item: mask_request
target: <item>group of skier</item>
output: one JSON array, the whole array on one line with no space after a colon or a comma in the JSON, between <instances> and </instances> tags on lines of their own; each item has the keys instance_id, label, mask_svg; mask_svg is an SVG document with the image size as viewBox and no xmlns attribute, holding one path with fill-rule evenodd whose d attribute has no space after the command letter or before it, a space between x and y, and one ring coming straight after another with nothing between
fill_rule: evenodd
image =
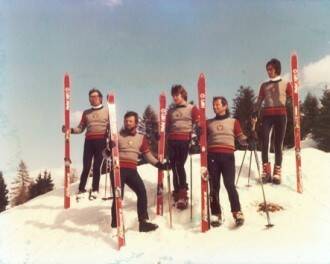
<instances>
[{"instance_id":1,"label":"group of skier","mask_svg":"<svg viewBox=\"0 0 330 264\"><path fill-rule=\"evenodd\" d=\"M166 121L166 162L161 162L152 155L149 146L146 136L137 132L138 120L138 113L129 110L124 117L124 125L118 136L121 185L121 196L123 197L125 184L131 188L137 195L137 209L139 224L139 232L146 232L154 230L159 226L148 221L147 202L147 196L144 184L137 170L137 166L139 155L143 155L148 162L161 170L172 170L173 180L173 187L172 198L177 209L182 210L188 208L188 184L184 166L189 152L191 138L194 127L197 136L201 133L207 133L207 151L210 194L209 198L211 211L210 222L213 227L221 225L222 221L221 208L219 198L221 174L228 194L232 214L236 224L241 226L244 222L244 218L235 184L235 139L244 147L251 147L249 143L256 140L256 132L250 133L249 137L243 134L239 121L230 117L228 103L225 97L219 96L214 97L212 103L215 116L207 121L205 126L201 126L198 108L187 102L187 92L182 85L173 85L171 91L173 103L167 112ZM262 119L261 129L262 157L263 167L262 176L263 183L272 182L280 185L281 178L282 149L286 126L286 100L292 93L290 84L281 79L281 65L279 60L271 59L266 65L269 80L261 85L258 98L252 115L249 121L255 124L260 115ZM111 141L107 141L109 128L109 113L102 103L102 93L96 89L91 89L89 93L89 101L92 107L84 111L79 125L75 128L71 128L71 134L79 134L86 130L83 158L83 167L77 196L80 198L86 194L86 184L93 160L93 181L91 193L91 198L97 198L98 194L103 150L112 145ZM271 168L268 158L269 134L273 127L275 138L275 163L272 177ZM112 219L111 226L116 228L116 213L114 200L112 207ZM114 187L113 178L111 178L112 187Z\"/></svg>"}]
</instances>

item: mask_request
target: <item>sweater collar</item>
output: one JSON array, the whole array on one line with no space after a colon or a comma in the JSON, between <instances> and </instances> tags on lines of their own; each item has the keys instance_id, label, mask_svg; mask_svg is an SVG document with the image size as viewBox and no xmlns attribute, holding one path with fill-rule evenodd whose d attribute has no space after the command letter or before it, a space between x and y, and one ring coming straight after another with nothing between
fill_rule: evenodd
<instances>
[{"instance_id":1,"label":"sweater collar","mask_svg":"<svg viewBox=\"0 0 330 264\"><path fill-rule=\"evenodd\" d=\"M223 120L229 117L229 113L225 113L227 114L221 115L216 114L215 118L213 119L219 120Z\"/></svg>"},{"instance_id":2,"label":"sweater collar","mask_svg":"<svg viewBox=\"0 0 330 264\"><path fill-rule=\"evenodd\" d=\"M101 103L100 105L96 106L92 106L93 111L94 110L98 110L104 107L103 106Z\"/></svg>"},{"instance_id":3,"label":"sweater collar","mask_svg":"<svg viewBox=\"0 0 330 264\"><path fill-rule=\"evenodd\" d=\"M282 77L280 76L276 76L275 78L271 78L267 81L271 83L276 83L281 81L282 79Z\"/></svg>"}]
</instances>

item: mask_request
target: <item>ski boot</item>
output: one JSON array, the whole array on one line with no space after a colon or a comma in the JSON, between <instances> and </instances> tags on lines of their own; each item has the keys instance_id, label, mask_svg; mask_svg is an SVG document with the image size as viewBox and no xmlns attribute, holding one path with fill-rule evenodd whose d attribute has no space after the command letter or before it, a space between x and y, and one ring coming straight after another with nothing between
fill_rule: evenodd
<instances>
[{"instance_id":1,"label":"ski boot","mask_svg":"<svg viewBox=\"0 0 330 264\"><path fill-rule=\"evenodd\" d=\"M268 183L272 182L271 175L271 165L269 161L268 163L264 163L263 166L263 171L261 176L262 182L263 183Z\"/></svg>"},{"instance_id":2,"label":"ski boot","mask_svg":"<svg viewBox=\"0 0 330 264\"><path fill-rule=\"evenodd\" d=\"M232 213L235 221L236 226L240 226L244 224L244 216L242 212L240 211L236 212L234 212Z\"/></svg>"},{"instance_id":3,"label":"ski boot","mask_svg":"<svg viewBox=\"0 0 330 264\"><path fill-rule=\"evenodd\" d=\"M176 203L176 208L180 210L183 210L187 208L188 206L188 200L187 193L187 189L181 189L179 192L179 198L177 202Z\"/></svg>"},{"instance_id":4,"label":"ski boot","mask_svg":"<svg viewBox=\"0 0 330 264\"><path fill-rule=\"evenodd\" d=\"M175 206L176 206L177 201L178 203L179 197L179 192L177 191L172 191L172 205Z\"/></svg>"},{"instance_id":5,"label":"ski boot","mask_svg":"<svg viewBox=\"0 0 330 264\"><path fill-rule=\"evenodd\" d=\"M222 221L221 214L216 214L218 215L211 215L210 220L210 225L213 227L219 227L222 223Z\"/></svg>"},{"instance_id":6,"label":"ski boot","mask_svg":"<svg viewBox=\"0 0 330 264\"><path fill-rule=\"evenodd\" d=\"M76 201L79 202L80 200L85 198L87 193L87 191L85 190L78 190L78 192L76 194Z\"/></svg>"},{"instance_id":7,"label":"ski boot","mask_svg":"<svg viewBox=\"0 0 330 264\"><path fill-rule=\"evenodd\" d=\"M158 227L159 226L150 222L148 222L145 220L139 222L139 232L148 232L156 230Z\"/></svg>"},{"instance_id":8,"label":"ski boot","mask_svg":"<svg viewBox=\"0 0 330 264\"><path fill-rule=\"evenodd\" d=\"M89 193L89 200L93 200L97 199L97 198L99 194L99 192L98 191L94 191L90 190Z\"/></svg>"},{"instance_id":9,"label":"ski boot","mask_svg":"<svg viewBox=\"0 0 330 264\"><path fill-rule=\"evenodd\" d=\"M275 184L279 185L281 182L281 166L276 165L274 166L273 177L272 182Z\"/></svg>"}]
</instances>

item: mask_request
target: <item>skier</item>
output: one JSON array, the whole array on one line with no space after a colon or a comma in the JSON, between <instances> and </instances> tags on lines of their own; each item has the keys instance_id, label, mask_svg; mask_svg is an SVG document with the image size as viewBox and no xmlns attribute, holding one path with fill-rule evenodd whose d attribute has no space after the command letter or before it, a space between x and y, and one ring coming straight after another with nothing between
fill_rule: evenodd
<instances>
[{"instance_id":1,"label":"skier","mask_svg":"<svg viewBox=\"0 0 330 264\"><path fill-rule=\"evenodd\" d=\"M166 123L167 153L173 173L173 184L174 188L173 193L173 199L178 209L182 210L187 208L188 204L188 199L187 195L188 187L184 165L188 155L191 136L194 123L198 128L199 118L199 112L197 107L187 103L187 93L185 89L182 85L172 85L171 94L174 102L167 112Z\"/></svg>"},{"instance_id":2,"label":"skier","mask_svg":"<svg viewBox=\"0 0 330 264\"><path fill-rule=\"evenodd\" d=\"M224 184L228 193L232 214L237 225L242 225L244 222L244 216L241 210L238 193L234 182L235 180L235 159L234 155L235 147L235 137L243 147L248 147L247 138L242 132L239 121L229 117L228 101L222 96L213 97L213 109L216 116L213 118L207 120L207 141L208 163L209 180L210 190L210 197L211 217L210 222L212 226L216 227L222 224L221 210L219 198L220 184L220 178L222 174Z\"/></svg>"},{"instance_id":3,"label":"skier","mask_svg":"<svg viewBox=\"0 0 330 264\"><path fill-rule=\"evenodd\" d=\"M100 171L100 167L103 159L102 152L106 146L106 139L108 134L109 124L109 117L108 110L102 104L102 93L97 89L94 88L89 91L89 101L91 105L91 108L84 111L79 125L75 128L71 128L71 134L80 134L86 129L83 157L83 169L80 178L79 188L77 194L77 199L83 198L86 193L86 185L91 166L93 159L93 178L91 198L96 199L99 191ZM65 127L63 126L61 131L65 132Z\"/></svg>"},{"instance_id":4,"label":"skier","mask_svg":"<svg viewBox=\"0 0 330 264\"><path fill-rule=\"evenodd\" d=\"M137 209L139 224L139 232L146 232L153 231L159 227L155 224L148 222L147 201L147 196L144 184L137 170L137 165L138 157L141 153L147 161L159 169L164 170L169 169L169 165L167 162L163 163L159 162L151 153L147 139L144 135L137 133L138 115L136 112L130 111L124 115L124 127L120 132L118 138L121 184L121 194L123 199L124 193L124 185L126 184L137 194ZM111 225L113 228L117 227L116 219L115 200L113 200L112 209L112 220ZM114 183L112 178L112 186L114 191Z\"/></svg>"},{"instance_id":5,"label":"skier","mask_svg":"<svg viewBox=\"0 0 330 264\"><path fill-rule=\"evenodd\" d=\"M266 65L267 74L270 79L262 84L259 91L259 95L256 102L253 115L254 118L259 116L260 110L262 113L262 123L261 127L262 135L262 160L263 164L262 181L265 183L272 182L275 184L280 184L281 182L282 148L285 135L287 121L286 102L287 98L292 96L292 88L290 83L283 80L280 75L281 73L281 62L277 59L271 59ZM271 175L271 165L268 159L269 135L273 127L275 139L274 145L275 155L275 162L273 172L273 178ZM263 107L261 111L261 106L263 102Z\"/></svg>"}]
</instances>

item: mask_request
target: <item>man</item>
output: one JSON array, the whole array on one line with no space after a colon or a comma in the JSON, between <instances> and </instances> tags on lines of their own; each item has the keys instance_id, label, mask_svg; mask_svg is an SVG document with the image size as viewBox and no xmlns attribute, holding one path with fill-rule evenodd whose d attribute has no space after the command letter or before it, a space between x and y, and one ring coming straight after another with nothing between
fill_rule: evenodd
<instances>
[{"instance_id":1,"label":"man","mask_svg":"<svg viewBox=\"0 0 330 264\"><path fill-rule=\"evenodd\" d=\"M93 160L93 180L91 192L91 198L96 199L99 191L100 171L100 167L103 159L102 152L105 148L108 134L109 124L109 118L108 109L102 105L102 93L97 89L94 88L89 91L89 100L91 108L84 111L79 125L75 128L71 128L71 134L81 134L86 128L83 156L83 169L80 178L79 188L77 194L77 199L83 198L86 193L86 184ZM61 131L65 132L65 127L63 126Z\"/></svg>"},{"instance_id":2,"label":"man","mask_svg":"<svg viewBox=\"0 0 330 264\"><path fill-rule=\"evenodd\" d=\"M220 226L222 222L221 209L219 198L220 186L220 178L222 174L224 184L227 191L231 207L231 211L237 226L244 224L244 217L242 212L238 193L234 182L235 180L235 158L234 154L235 148L235 139L237 139L241 145L247 147L248 145L246 136L242 132L239 121L229 116L228 101L223 97L219 96L213 98L213 109L216 116L213 118L207 120L207 141L208 165L210 192L211 221L211 225L215 227Z\"/></svg>"},{"instance_id":3,"label":"man","mask_svg":"<svg viewBox=\"0 0 330 264\"><path fill-rule=\"evenodd\" d=\"M147 196L144 184L137 170L138 155L142 154L147 161L156 167L163 170L169 169L169 165L166 163L160 163L151 153L147 139L144 135L137 133L138 115L136 112L130 111L124 115L124 127L120 132L118 138L121 184L121 193L123 199L125 184L133 190L137 196L137 209L139 224L139 232L146 232L153 231L159 227L155 224L148 222L147 201ZM115 198L112 205L112 220L111 227L117 227L116 218ZM114 182L112 177L112 188L114 191Z\"/></svg>"},{"instance_id":4,"label":"man","mask_svg":"<svg viewBox=\"0 0 330 264\"><path fill-rule=\"evenodd\" d=\"M263 168L262 179L263 183L272 182L275 184L281 184L282 151L286 128L287 121L286 102L287 98L292 96L292 88L290 84L282 79L280 75L281 73L281 64L279 60L275 59L271 59L266 65L267 74L270 79L261 85L258 98L255 107L253 117L258 117L261 110L262 114L262 156ZM275 154L275 163L273 173L273 178L271 175L271 165L268 159L268 153L270 132L273 127L275 138L274 146ZM263 104L263 108L261 109L262 104Z\"/></svg>"},{"instance_id":5,"label":"man","mask_svg":"<svg viewBox=\"0 0 330 264\"><path fill-rule=\"evenodd\" d=\"M173 85L171 91L173 100L173 104L168 111L166 120L167 150L173 173L173 183L174 189L173 194L173 198L177 208L181 210L186 209L188 205L188 198L187 194L188 186L186 178L186 172L184 166L188 155L190 142L194 124L198 125L199 121L199 112L197 107L187 103L187 93L185 89L182 85Z\"/></svg>"}]
</instances>

